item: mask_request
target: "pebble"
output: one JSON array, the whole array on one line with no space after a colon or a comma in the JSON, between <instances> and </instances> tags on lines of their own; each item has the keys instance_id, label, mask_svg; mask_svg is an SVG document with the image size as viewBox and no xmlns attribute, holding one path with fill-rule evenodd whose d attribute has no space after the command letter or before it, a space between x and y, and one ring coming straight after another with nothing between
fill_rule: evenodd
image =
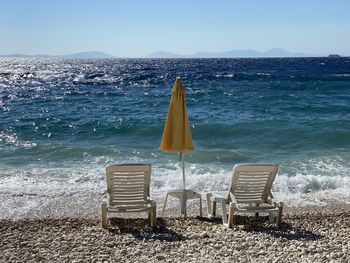
<instances>
[{"instance_id":1,"label":"pebble","mask_svg":"<svg viewBox=\"0 0 350 263\"><path fill-rule=\"evenodd\" d=\"M165 256L161 255L157 255L156 258L156 259L160 261L161 260L165 260L166 259Z\"/></svg>"},{"instance_id":2,"label":"pebble","mask_svg":"<svg viewBox=\"0 0 350 263\"><path fill-rule=\"evenodd\" d=\"M142 219L125 221L117 227L112 227L107 231L101 229L99 220L76 219L72 218L68 219L22 220L12 221L0 220L0 262L157 262L258 262L347 262L350 257L350 207L346 210L332 210L333 208L321 208L306 212L302 209L284 216L284 223L279 229L274 225L269 224L267 218L237 217L238 224L232 229L225 228L220 224L220 220L204 220L192 218L180 219L166 218L162 220L162 225L154 230L147 226L147 221ZM127 222L132 224L128 227Z\"/></svg>"}]
</instances>

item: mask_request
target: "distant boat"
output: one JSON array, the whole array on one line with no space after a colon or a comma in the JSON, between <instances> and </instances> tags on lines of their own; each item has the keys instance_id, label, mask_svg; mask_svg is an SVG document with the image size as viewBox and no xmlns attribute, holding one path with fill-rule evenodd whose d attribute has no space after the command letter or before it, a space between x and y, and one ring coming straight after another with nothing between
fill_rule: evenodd
<instances>
[{"instance_id":1,"label":"distant boat","mask_svg":"<svg viewBox=\"0 0 350 263\"><path fill-rule=\"evenodd\" d=\"M332 58L339 58L342 56L338 54L329 54L329 56L327 57Z\"/></svg>"}]
</instances>

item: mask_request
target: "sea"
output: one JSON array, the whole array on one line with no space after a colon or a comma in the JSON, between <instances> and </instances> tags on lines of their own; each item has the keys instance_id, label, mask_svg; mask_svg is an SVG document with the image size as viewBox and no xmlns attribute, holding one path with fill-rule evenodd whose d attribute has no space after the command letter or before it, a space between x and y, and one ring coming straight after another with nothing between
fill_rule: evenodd
<instances>
[{"instance_id":1,"label":"sea","mask_svg":"<svg viewBox=\"0 0 350 263\"><path fill-rule=\"evenodd\" d=\"M175 77L181 77L186 90L186 99L195 150L185 155L186 187L202 193L227 190L234 165L240 163L275 163L279 165L279 171L274 185L273 192L277 200L285 202L286 206L326 205L327 200L350 203L350 58L345 57L337 58L257 58L235 59L104 59L0 58L0 218L10 219L32 217L98 216L99 206L106 193L105 169L108 165L122 163L152 163L151 196L161 201L167 190L182 187L182 173L178 154L160 152L159 147Z\"/></svg>"}]
</instances>

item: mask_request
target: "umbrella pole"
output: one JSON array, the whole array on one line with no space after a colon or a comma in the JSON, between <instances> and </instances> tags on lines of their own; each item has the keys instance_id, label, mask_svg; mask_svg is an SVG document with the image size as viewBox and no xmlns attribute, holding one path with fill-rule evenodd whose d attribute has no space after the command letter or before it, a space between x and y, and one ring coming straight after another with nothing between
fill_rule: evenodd
<instances>
[{"instance_id":1,"label":"umbrella pole","mask_svg":"<svg viewBox=\"0 0 350 263\"><path fill-rule=\"evenodd\" d=\"M187 188L185 186L185 167L184 158L184 154L182 151L180 154L180 161L182 161L182 165L183 181L183 189Z\"/></svg>"},{"instance_id":2,"label":"umbrella pole","mask_svg":"<svg viewBox=\"0 0 350 263\"><path fill-rule=\"evenodd\" d=\"M180 152L180 161L182 161L182 165L183 179L183 192L181 208L181 212L186 218L187 210L186 212L187 200L187 193L185 187L185 168L184 157L184 153L182 152Z\"/></svg>"}]
</instances>

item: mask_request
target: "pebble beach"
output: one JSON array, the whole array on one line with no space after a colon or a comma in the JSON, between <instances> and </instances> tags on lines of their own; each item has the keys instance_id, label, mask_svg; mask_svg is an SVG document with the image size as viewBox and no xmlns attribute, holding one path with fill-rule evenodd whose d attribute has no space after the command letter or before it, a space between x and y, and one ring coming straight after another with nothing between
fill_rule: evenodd
<instances>
[{"instance_id":1,"label":"pebble beach","mask_svg":"<svg viewBox=\"0 0 350 263\"><path fill-rule=\"evenodd\" d=\"M0 262L350 262L350 205L330 202L325 206L296 207L286 208L281 226L269 224L266 216L255 217L242 215L237 217L237 222L233 229L226 228L221 223L221 218L208 219L205 215L201 218L194 216L184 219L170 213L170 217L160 218L158 212L157 227L152 229L144 218L111 218L107 231L101 228L98 215L94 218L62 218L20 219L12 220L4 219L0 221ZM195 214L192 207L191 213Z\"/></svg>"},{"instance_id":2,"label":"pebble beach","mask_svg":"<svg viewBox=\"0 0 350 263\"><path fill-rule=\"evenodd\" d=\"M350 58L320 58L200 59L103 59L99 60L39 59L4 58L0 60L0 124L0 262L225 262L350 262L350 181L349 106ZM159 149L173 84L177 76L181 76L186 90L186 102L196 151L186 155L186 186L198 192L227 191L233 165L240 163L278 163L280 168L273 189L276 200L286 204L281 227L271 225L265 216L257 217L239 216L233 230L221 225L221 218L208 219L203 208L203 217L198 217L198 200L189 203L188 219L177 217L178 203L169 204L164 219L160 217L166 191L182 187L181 172L177 154L162 153ZM109 164L130 163L152 163L151 197L157 201L158 212L157 227L153 229L147 225L146 219L132 215L132 219L121 218L111 220L107 230L100 228L100 202L106 195L105 169Z\"/></svg>"}]
</instances>

